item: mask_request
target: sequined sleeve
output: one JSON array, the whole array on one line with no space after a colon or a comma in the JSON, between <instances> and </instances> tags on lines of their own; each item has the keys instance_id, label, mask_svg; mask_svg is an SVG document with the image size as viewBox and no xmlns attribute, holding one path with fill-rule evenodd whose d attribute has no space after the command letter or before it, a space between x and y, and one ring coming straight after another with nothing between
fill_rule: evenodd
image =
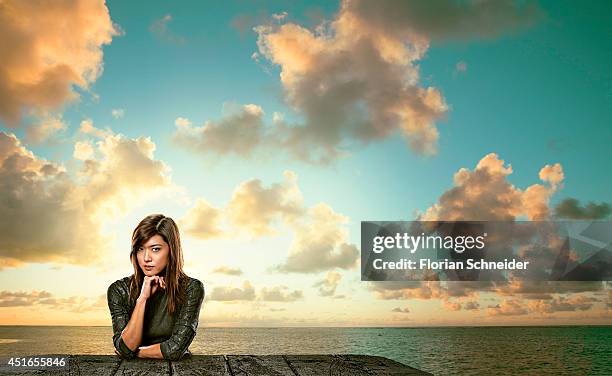
<instances>
[{"instance_id":1,"label":"sequined sleeve","mask_svg":"<svg viewBox=\"0 0 612 376\"><path fill-rule=\"evenodd\" d=\"M130 318L128 302L128 293L127 286L120 279L109 286L107 293L107 298L109 309L111 314L113 331L113 343L117 354L121 357L127 359L131 359L136 356L136 352L129 349L122 339L121 334L128 322Z\"/></svg>"},{"instance_id":2,"label":"sequined sleeve","mask_svg":"<svg viewBox=\"0 0 612 376\"><path fill-rule=\"evenodd\" d=\"M192 278L187 288L185 302L180 309L174 325L171 337L168 340L161 342L160 347L164 359L173 360L177 360L181 358L187 350L192 341L195 336L198 325L199 315L202 303L205 295L204 286L201 281Z\"/></svg>"}]
</instances>

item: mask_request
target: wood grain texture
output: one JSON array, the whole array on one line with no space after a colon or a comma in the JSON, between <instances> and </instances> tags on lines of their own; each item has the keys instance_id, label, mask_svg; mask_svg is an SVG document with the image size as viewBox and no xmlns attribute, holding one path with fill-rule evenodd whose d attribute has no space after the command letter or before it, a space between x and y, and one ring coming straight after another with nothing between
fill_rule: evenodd
<instances>
[{"instance_id":1,"label":"wood grain texture","mask_svg":"<svg viewBox=\"0 0 612 376\"><path fill-rule=\"evenodd\" d=\"M296 376L283 357L278 355L228 355L227 358L231 371L234 376L261 376L265 375L274 376Z\"/></svg>"},{"instance_id":2,"label":"wood grain texture","mask_svg":"<svg viewBox=\"0 0 612 376\"><path fill-rule=\"evenodd\" d=\"M198 355L189 357L180 361L171 362L172 376L231 376L224 355L218 355L200 356Z\"/></svg>"}]
</instances>

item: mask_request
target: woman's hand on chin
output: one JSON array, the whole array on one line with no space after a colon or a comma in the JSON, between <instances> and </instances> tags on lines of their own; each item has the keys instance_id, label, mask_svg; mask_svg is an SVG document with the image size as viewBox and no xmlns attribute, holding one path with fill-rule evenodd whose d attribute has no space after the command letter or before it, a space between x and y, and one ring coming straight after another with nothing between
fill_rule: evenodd
<instances>
[{"instance_id":1,"label":"woman's hand on chin","mask_svg":"<svg viewBox=\"0 0 612 376\"><path fill-rule=\"evenodd\" d=\"M165 283L163 277L157 276L144 276L143 284L142 285L141 292L139 297L143 299L147 299L154 294L160 287L165 288Z\"/></svg>"}]
</instances>

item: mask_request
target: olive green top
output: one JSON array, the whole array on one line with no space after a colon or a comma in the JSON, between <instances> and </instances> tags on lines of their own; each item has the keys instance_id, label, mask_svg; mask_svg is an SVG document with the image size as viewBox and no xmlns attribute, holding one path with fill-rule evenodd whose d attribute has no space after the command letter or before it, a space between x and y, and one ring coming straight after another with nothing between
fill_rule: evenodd
<instances>
[{"instance_id":1,"label":"olive green top","mask_svg":"<svg viewBox=\"0 0 612 376\"><path fill-rule=\"evenodd\" d=\"M167 295L165 289L160 288L147 300L144 319L141 346L160 343L160 349L164 359L177 360L190 353L188 347L195 336L198 324L199 314L205 293L203 284L199 280L189 277L189 283L187 287L185 303L176 308L174 315L169 315L167 309ZM123 358L129 359L136 357L136 352L129 349L121 337L121 333L130 319L134 306L130 306L128 296L131 275L116 281L108 287L107 298L113 325L113 343L118 354Z\"/></svg>"}]
</instances>

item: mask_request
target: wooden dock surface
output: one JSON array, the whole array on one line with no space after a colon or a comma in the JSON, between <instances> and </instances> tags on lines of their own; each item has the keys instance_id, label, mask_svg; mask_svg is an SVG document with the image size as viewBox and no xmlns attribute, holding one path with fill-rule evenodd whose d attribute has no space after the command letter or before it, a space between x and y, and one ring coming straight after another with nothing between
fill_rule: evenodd
<instances>
[{"instance_id":1,"label":"wooden dock surface","mask_svg":"<svg viewBox=\"0 0 612 376\"><path fill-rule=\"evenodd\" d=\"M102 355L73 355L69 357L68 365L63 369L52 369L42 370L11 368L2 367L0 374L13 375L60 375L81 376L104 375L113 376L160 375L177 376L181 375L198 376L315 376L328 375L332 376L399 375L430 375L430 374L384 357L363 355L335 354L333 355L194 355L178 361L144 359L122 360L116 356Z\"/></svg>"}]
</instances>

